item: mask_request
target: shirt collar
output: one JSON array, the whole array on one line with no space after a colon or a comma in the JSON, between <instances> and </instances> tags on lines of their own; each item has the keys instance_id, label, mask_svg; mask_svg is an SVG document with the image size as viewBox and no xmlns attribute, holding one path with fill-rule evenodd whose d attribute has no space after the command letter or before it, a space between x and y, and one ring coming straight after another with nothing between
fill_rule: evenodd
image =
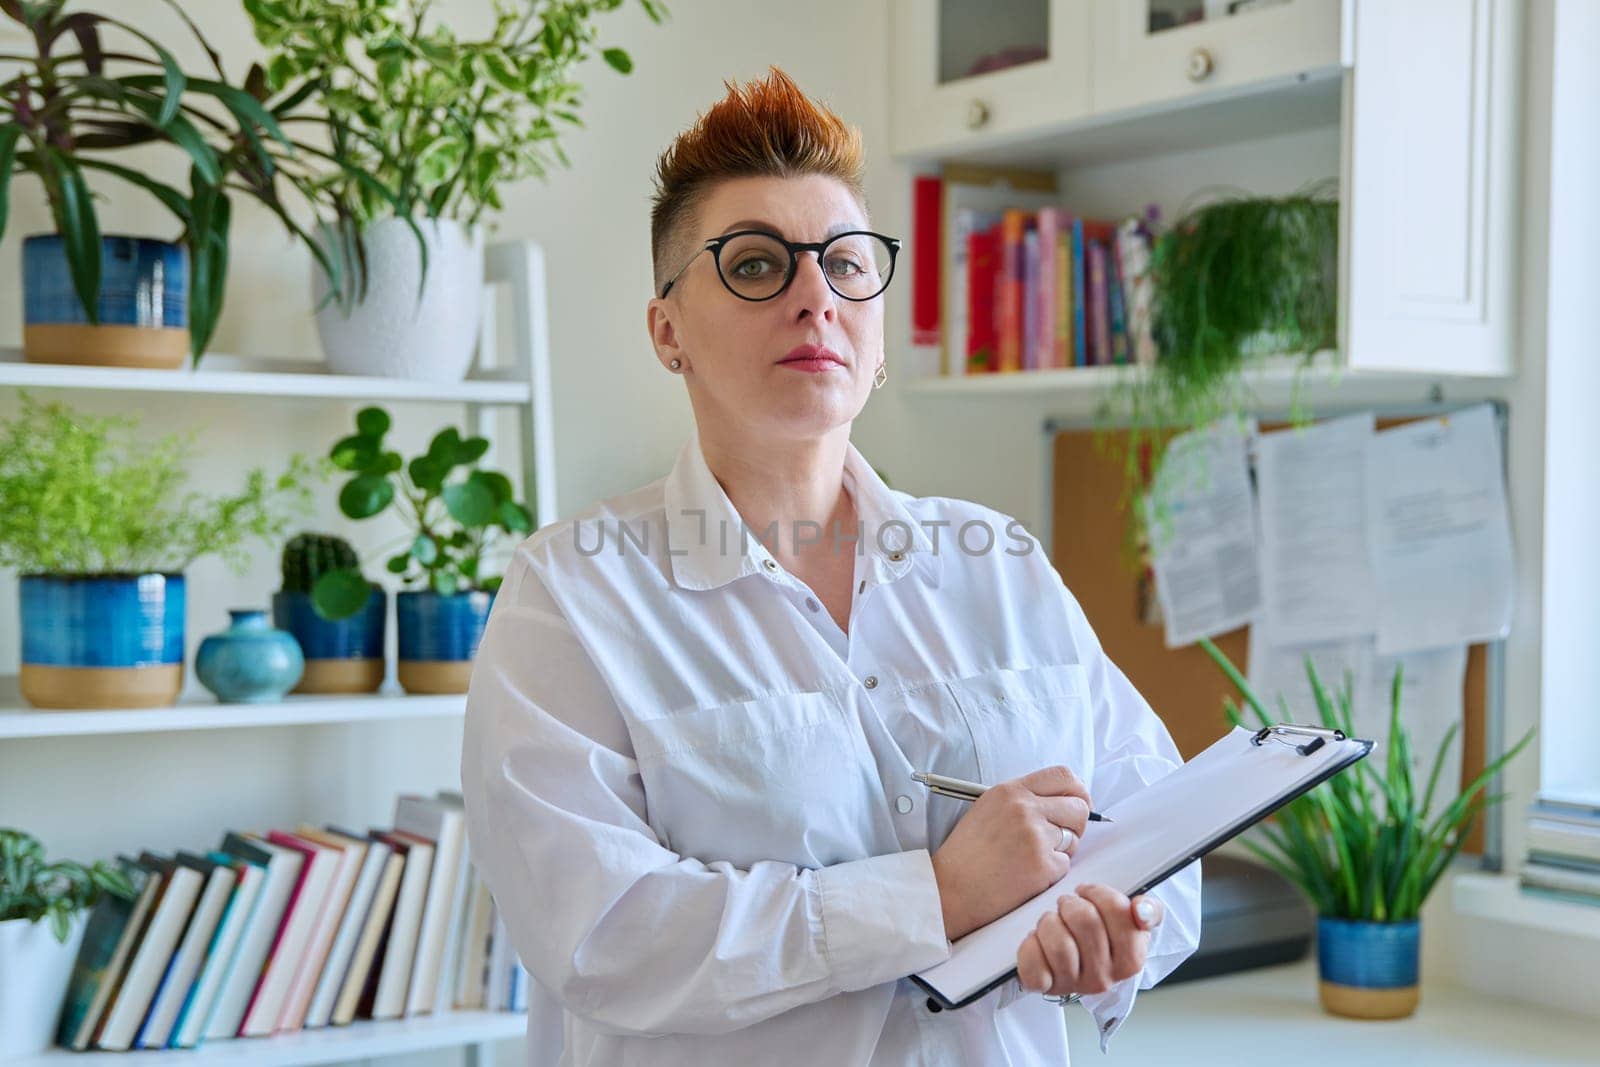
<instances>
[{"instance_id":1,"label":"shirt collar","mask_svg":"<svg viewBox=\"0 0 1600 1067\"><path fill-rule=\"evenodd\" d=\"M701 591L716 588L746 575L759 574L778 580L787 580L782 567L746 525L706 463L697 434L692 434L681 448L665 483L664 503L666 511L668 560L676 586ZM893 580L918 566L936 586L942 570L941 560L926 532L906 508L901 495L888 487L852 443L847 442L842 482L855 504L861 540L855 548L865 565L866 581L874 585Z\"/></svg>"}]
</instances>

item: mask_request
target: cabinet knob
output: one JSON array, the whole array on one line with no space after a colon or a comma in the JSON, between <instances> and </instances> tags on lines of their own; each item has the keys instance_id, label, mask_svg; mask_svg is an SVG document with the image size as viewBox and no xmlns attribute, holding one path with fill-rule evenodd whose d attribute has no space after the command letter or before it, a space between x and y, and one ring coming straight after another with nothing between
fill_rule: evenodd
<instances>
[{"instance_id":1,"label":"cabinet knob","mask_svg":"<svg viewBox=\"0 0 1600 1067\"><path fill-rule=\"evenodd\" d=\"M1211 75L1214 69L1214 59L1209 50L1202 48L1196 48L1189 55L1187 65L1187 77L1192 82L1201 82Z\"/></svg>"},{"instance_id":2,"label":"cabinet knob","mask_svg":"<svg viewBox=\"0 0 1600 1067\"><path fill-rule=\"evenodd\" d=\"M990 109L982 100L973 99L968 106L966 123L969 129L978 129L987 123L990 117Z\"/></svg>"}]
</instances>

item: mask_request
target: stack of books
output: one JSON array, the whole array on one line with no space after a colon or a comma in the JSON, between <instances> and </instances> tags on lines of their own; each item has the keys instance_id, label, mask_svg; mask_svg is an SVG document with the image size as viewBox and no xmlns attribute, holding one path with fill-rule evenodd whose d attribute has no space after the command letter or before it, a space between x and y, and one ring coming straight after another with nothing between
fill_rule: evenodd
<instances>
[{"instance_id":1,"label":"stack of books","mask_svg":"<svg viewBox=\"0 0 1600 1067\"><path fill-rule=\"evenodd\" d=\"M1525 892L1556 897L1600 907L1600 805L1551 799L1541 797L1529 808L1529 854L1521 869L1520 883Z\"/></svg>"},{"instance_id":2,"label":"stack of books","mask_svg":"<svg viewBox=\"0 0 1600 1067\"><path fill-rule=\"evenodd\" d=\"M482 879L468 859L460 794L443 792L433 797L405 794L396 803L393 828L359 832L306 825L263 833L227 832L215 850L117 857L137 891L131 901L105 894L91 914L62 1008L56 1042L73 1050L194 1048L209 1040L261 1036L351 1023L355 1019L388 1020L453 1010L524 1010L527 981Z\"/></svg>"},{"instance_id":3,"label":"stack of books","mask_svg":"<svg viewBox=\"0 0 1600 1067\"><path fill-rule=\"evenodd\" d=\"M913 344L942 344L944 374L959 375L1127 364L1150 365L1158 358L1153 332L1153 284L1150 273L1155 213L1114 222L1086 217L1058 204L1052 182L1028 182L1019 174L1017 184L971 185L934 176L917 176L914 187ZM923 254L927 248L943 248L942 255Z\"/></svg>"}]
</instances>

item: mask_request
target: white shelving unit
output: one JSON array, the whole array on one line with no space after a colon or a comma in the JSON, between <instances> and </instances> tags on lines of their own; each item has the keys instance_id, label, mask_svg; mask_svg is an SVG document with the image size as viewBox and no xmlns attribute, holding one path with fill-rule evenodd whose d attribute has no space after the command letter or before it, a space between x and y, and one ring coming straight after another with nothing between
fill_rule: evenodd
<instances>
[{"instance_id":1,"label":"white shelving unit","mask_svg":"<svg viewBox=\"0 0 1600 1067\"><path fill-rule=\"evenodd\" d=\"M356 1023L349 1026L259 1038L242 1038L204 1043L199 1049L80 1053L58 1049L12 1061L7 1067L72 1067L84 1064L132 1067L176 1067L180 1065L219 1065L223 1067L303 1067L482 1044L522 1036L528 1019L520 1012L455 1012L406 1020Z\"/></svg>"},{"instance_id":2,"label":"white shelving unit","mask_svg":"<svg viewBox=\"0 0 1600 1067\"><path fill-rule=\"evenodd\" d=\"M921 395L1000 395L1082 393L1092 394L1107 392L1120 384L1136 381L1147 372L1145 368L1129 365L1115 365L964 375L932 376L920 378L906 385L906 392ZM1307 387L1351 379L1356 373L1339 367L1335 352L1318 352L1310 365L1302 367L1299 359L1286 357L1267 361L1247 373L1247 383L1253 387L1290 385L1298 381Z\"/></svg>"},{"instance_id":3,"label":"white shelving unit","mask_svg":"<svg viewBox=\"0 0 1600 1067\"><path fill-rule=\"evenodd\" d=\"M205 394L249 400L274 397L327 402L376 401L462 404L469 431L492 441L486 462L496 462L498 413L516 410L523 495L540 523L556 517L547 309L542 249L529 241L496 243L485 248L485 301L474 373L459 384L335 375L321 364L208 354L197 369L151 370L26 363L16 349L0 349L0 388L155 394ZM191 688L173 708L54 711L31 708L20 699L16 677L0 677L0 741L209 730L431 720L463 716L465 696L413 696L390 690L368 695L291 697L271 704L220 704ZM49 1050L6 1067L64 1067L89 1060L138 1067L157 1064L235 1064L253 1067L298 1067L464 1047L470 1067L489 1060L489 1042L520 1037L526 1029L526 1013L470 1011L285 1034L269 1038L221 1040L190 1050L108 1053ZM497 298L501 285L510 290L509 352L501 353Z\"/></svg>"},{"instance_id":4,"label":"white shelving unit","mask_svg":"<svg viewBox=\"0 0 1600 1067\"><path fill-rule=\"evenodd\" d=\"M279 702L256 704L221 704L198 692L189 693L175 706L167 708L139 708L81 711L35 709L21 700L15 676L0 678L0 740L89 735L123 734L340 723L345 724L462 716L466 699L459 695L408 695L398 691L356 695L292 696Z\"/></svg>"}]
</instances>

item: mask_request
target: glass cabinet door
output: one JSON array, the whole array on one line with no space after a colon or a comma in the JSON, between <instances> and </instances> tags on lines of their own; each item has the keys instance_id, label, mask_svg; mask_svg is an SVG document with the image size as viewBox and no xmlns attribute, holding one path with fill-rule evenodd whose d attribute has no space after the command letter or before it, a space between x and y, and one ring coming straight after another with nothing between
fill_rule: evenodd
<instances>
[{"instance_id":1,"label":"glass cabinet door","mask_svg":"<svg viewBox=\"0 0 1600 1067\"><path fill-rule=\"evenodd\" d=\"M980 75L1049 59L1050 0L938 0L937 35L938 61L938 82L943 85Z\"/></svg>"},{"instance_id":2,"label":"glass cabinet door","mask_svg":"<svg viewBox=\"0 0 1600 1067\"><path fill-rule=\"evenodd\" d=\"M894 0L891 28L892 102L891 143L896 154L932 153L977 144L1018 131L1035 129L1086 115L1089 104L1089 4L1083 0Z\"/></svg>"},{"instance_id":3,"label":"glass cabinet door","mask_svg":"<svg viewBox=\"0 0 1600 1067\"><path fill-rule=\"evenodd\" d=\"M1094 44L1093 110L1097 113L1131 108L1276 77L1337 68L1339 62L1340 0L1093 0Z\"/></svg>"}]
</instances>

